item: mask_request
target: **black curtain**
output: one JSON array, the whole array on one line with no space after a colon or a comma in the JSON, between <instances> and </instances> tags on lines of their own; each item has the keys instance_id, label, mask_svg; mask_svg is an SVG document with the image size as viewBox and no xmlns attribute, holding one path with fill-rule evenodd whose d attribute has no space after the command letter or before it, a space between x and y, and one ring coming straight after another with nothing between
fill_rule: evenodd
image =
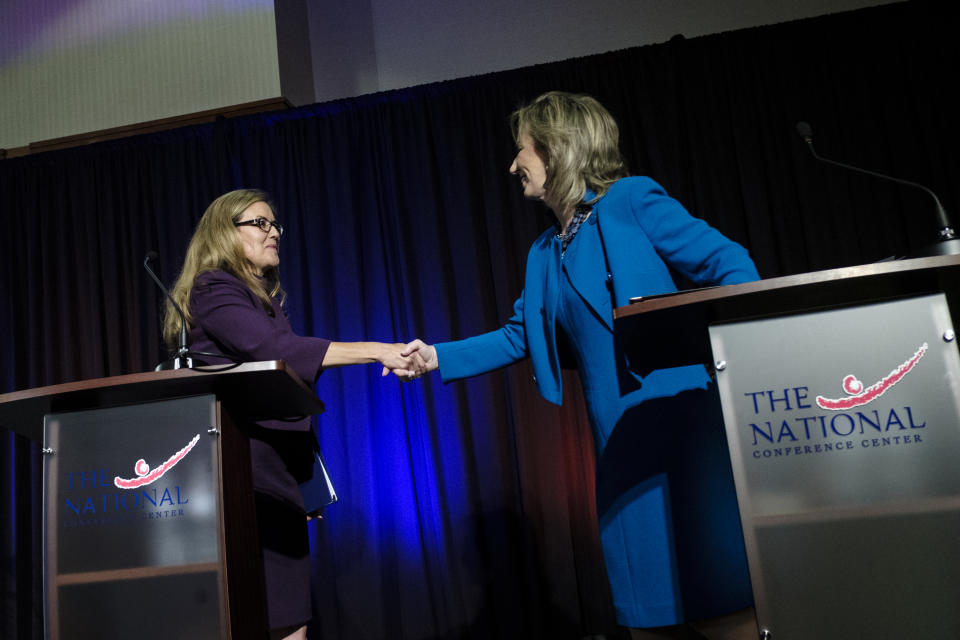
<instances>
[{"instance_id":1,"label":"black curtain","mask_svg":"<svg viewBox=\"0 0 960 640\"><path fill-rule=\"evenodd\" d=\"M161 254L161 278L172 283L194 225L212 198L235 187L262 187L273 194L286 229L280 263L291 319L297 331L341 340L436 341L465 337L499 327L520 292L527 248L549 222L545 209L523 200L507 169L514 154L507 116L517 106L551 88L592 94L610 109L621 125L621 146L634 173L651 175L693 212L749 248L764 278L911 255L935 238L932 200L923 192L816 163L793 128L799 119L811 122L820 154L931 186L950 211L959 203L957 101L952 86L960 56L945 3L906 2L808 20L650 46L121 140L0 162L0 392L147 370L164 357L159 340L160 296L139 266L148 249ZM574 373L567 374L562 410L538 398L526 363L475 380L444 386L435 378L407 385L381 378L375 366L325 372L316 388L328 407L317 426L341 499L311 531L316 592L311 638L579 638L592 634L617 635L596 531L591 439ZM0 437L0 565L3 577L2 638L41 638L41 464L38 444L5 431Z\"/></svg>"}]
</instances>

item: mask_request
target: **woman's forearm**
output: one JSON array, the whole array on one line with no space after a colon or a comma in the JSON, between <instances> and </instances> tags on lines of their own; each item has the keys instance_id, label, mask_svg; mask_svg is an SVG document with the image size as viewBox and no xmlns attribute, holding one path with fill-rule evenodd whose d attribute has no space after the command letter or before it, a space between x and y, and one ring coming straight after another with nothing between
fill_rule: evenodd
<instances>
[{"instance_id":1,"label":"woman's forearm","mask_svg":"<svg viewBox=\"0 0 960 640\"><path fill-rule=\"evenodd\" d=\"M322 363L323 369L358 364L381 362L388 357L391 345L379 342L335 342L330 343Z\"/></svg>"}]
</instances>

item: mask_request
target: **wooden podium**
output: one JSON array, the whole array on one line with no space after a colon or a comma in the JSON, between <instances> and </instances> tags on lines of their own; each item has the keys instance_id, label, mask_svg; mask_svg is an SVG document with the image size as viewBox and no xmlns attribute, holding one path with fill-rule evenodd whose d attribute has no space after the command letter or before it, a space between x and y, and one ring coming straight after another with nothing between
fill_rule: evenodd
<instances>
[{"instance_id":1,"label":"wooden podium","mask_svg":"<svg viewBox=\"0 0 960 640\"><path fill-rule=\"evenodd\" d=\"M941 256L846 268L643 299L615 310L615 332L628 358L641 375L652 369L702 363L713 368L721 398L761 638L772 640L826 640L854 638L960 638L960 398L960 363L951 316L960 314L960 256Z\"/></svg>"},{"instance_id":2,"label":"wooden podium","mask_svg":"<svg viewBox=\"0 0 960 640\"><path fill-rule=\"evenodd\" d=\"M63 638L266 638L267 630L265 599L250 472L250 453L244 426L254 420L312 415L324 410L319 398L281 361L272 361L136 374L76 382L0 395L0 426L43 443L44 583L44 615L46 638Z\"/></svg>"}]
</instances>

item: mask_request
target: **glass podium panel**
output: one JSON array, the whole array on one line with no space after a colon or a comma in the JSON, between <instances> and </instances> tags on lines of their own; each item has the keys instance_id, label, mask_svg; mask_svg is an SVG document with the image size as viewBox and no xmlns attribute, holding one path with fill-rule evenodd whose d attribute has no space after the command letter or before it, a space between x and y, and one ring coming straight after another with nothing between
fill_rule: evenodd
<instances>
[{"instance_id":1,"label":"glass podium panel","mask_svg":"<svg viewBox=\"0 0 960 640\"><path fill-rule=\"evenodd\" d=\"M217 406L214 396L206 395L130 406L47 415L44 424L44 496L45 574L47 589L46 630L49 638L210 638L224 635L226 608L224 602L219 514L219 472L217 432Z\"/></svg>"},{"instance_id":2,"label":"glass podium panel","mask_svg":"<svg viewBox=\"0 0 960 640\"><path fill-rule=\"evenodd\" d=\"M960 463L960 360L946 299L941 294L861 306L711 326L710 333L746 544L760 628L773 640L829 640L835 638L960 638Z\"/></svg>"}]
</instances>

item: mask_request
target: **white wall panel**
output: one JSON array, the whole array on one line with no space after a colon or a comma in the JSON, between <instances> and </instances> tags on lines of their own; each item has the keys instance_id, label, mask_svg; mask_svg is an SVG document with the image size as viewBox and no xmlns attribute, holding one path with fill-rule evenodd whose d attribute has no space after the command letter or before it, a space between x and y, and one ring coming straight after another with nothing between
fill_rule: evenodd
<instances>
[{"instance_id":1,"label":"white wall panel","mask_svg":"<svg viewBox=\"0 0 960 640\"><path fill-rule=\"evenodd\" d=\"M280 96L276 34L272 0L176 0L157 2L126 0L15 0L11 5L3 4L0 10L0 82L0 148L20 147L32 142Z\"/></svg>"}]
</instances>

